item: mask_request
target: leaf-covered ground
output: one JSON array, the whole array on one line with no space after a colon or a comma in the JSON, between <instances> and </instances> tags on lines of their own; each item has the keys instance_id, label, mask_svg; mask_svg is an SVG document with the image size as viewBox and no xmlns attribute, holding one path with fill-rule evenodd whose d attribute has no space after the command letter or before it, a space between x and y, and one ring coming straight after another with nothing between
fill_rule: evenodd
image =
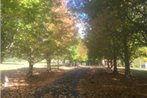
<instances>
[{"instance_id":1,"label":"leaf-covered ground","mask_svg":"<svg viewBox=\"0 0 147 98\"><path fill-rule=\"evenodd\" d=\"M81 98L77 89L77 85L78 85L80 80L87 74L87 71L88 73L90 69L88 68L78 68L67 72L58 79L55 81L54 82L52 85L47 86L38 88L36 92L35 91L35 96L33 97L38 98L44 98L46 95L51 96L54 98ZM46 97L49 98L51 97Z\"/></svg>"},{"instance_id":2,"label":"leaf-covered ground","mask_svg":"<svg viewBox=\"0 0 147 98\"><path fill-rule=\"evenodd\" d=\"M2 82L4 82L4 75L7 75L9 79L9 88L2 88L2 98L147 98L147 78L145 74L144 73L142 77L136 75L132 77L130 78L132 79L125 79L123 75L119 74L118 75L114 75L111 71L105 68L77 68L69 71L63 70L55 70L51 72L44 71L46 70L44 69L35 69L34 71L34 75L31 79L26 77L26 73L27 69L14 70L4 71L2 73ZM145 72L139 71L143 73Z\"/></svg>"},{"instance_id":3,"label":"leaf-covered ground","mask_svg":"<svg viewBox=\"0 0 147 98\"><path fill-rule=\"evenodd\" d=\"M28 78L26 75L27 71L28 70L24 68L22 69L16 70L2 71L2 81L3 83L6 75L9 79L8 86L7 88L2 88L2 84L1 87L2 91L1 92L1 97L4 98L34 98L33 95L37 88L38 89L40 87L47 86L45 85L50 85L52 83L57 79L63 74L67 71L63 70L57 70L50 72L44 71L47 69L35 69L34 72L34 76L32 78Z\"/></svg>"},{"instance_id":4,"label":"leaf-covered ground","mask_svg":"<svg viewBox=\"0 0 147 98\"><path fill-rule=\"evenodd\" d=\"M116 75L112 74L112 72L102 68L103 69L95 69L91 70L87 76L83 79L80 82L79 87L79 91L81 95L85 98L147 98L147 77L131 77L131 79L125 79L123 75L120 74Z\"/></svg>"},{"instance_id":5,"label":"leaf-covered ground","mask_svg":"<svg viewBox=\"0 0 147 98\"><path fill-rule=\"evenodd\" d=\"M77 86L79 82L84 76L88 71L89 73L89 68L74 68L68 71L59 69L51 72L45 72L40 69L34 71L34 75L32 78L28 78L26 77L26 73L24 69L20 71L17 70L1 72L4 74L1 76L6 75L9 77L9 81L12 83L9 82L9 88L4 88L2 91L2 98L79 98L79 94L77 88ZM2 81L4 78L3 76L3 78Z\"/></svg>"}]
</instances>

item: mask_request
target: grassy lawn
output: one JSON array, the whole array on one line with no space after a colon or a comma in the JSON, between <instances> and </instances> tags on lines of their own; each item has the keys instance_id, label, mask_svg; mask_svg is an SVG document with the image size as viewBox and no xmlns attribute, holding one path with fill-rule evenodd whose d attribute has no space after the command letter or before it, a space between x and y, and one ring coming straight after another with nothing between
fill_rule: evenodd
<instances>
[{"instance_id":1,"label":"grassy lawn","mask_svg":"<svg viewBox=\"0 0 147 98\"><path fill-rule=\"evenodd\" d=\"M137 76L145 78L147 78L147 69L143 68L131 68L131 73L133 76ZM118 69L120 73L124 73L124 67L119 67Z\"/></svg>"},{"instance_id":2,"label":"grassy lawn","mask_svg":"<svg viewBox=\"0 0 147 98\"><path fill-rule=\"evenodd\" d=\"M29 66L29 64L25 62L23 63L16 63L10 62L12 63L9 62L5 62L7 63L0 64L0 70L13 70L23 68L28 68ZM46 67L46 63L36 63L34 66L34 67L39 68L45 68Z\"/></svg>"}]
</instances>

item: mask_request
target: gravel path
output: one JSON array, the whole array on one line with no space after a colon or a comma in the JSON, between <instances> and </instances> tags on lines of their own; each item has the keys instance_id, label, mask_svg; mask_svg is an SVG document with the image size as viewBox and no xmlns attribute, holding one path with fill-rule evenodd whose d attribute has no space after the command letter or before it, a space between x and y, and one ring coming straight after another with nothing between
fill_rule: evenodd
<instances>
[{"instance_id":1,"label":"gravel path","mask_svg":"<svg viewBox=\"0 0 147 98\"><path fill-rule=\"evenodd\" d=\"M53 98L79 98L79 93L78 95L77 87L78 83L90 69L88 68L78 68L76 69L75 69L66 73L60 78L54 82L51 86L42 87L37 89L34 94L34 97L37 98L45 98L43 97L47 94L53 96Z\"/></svg>"}]
</instances>

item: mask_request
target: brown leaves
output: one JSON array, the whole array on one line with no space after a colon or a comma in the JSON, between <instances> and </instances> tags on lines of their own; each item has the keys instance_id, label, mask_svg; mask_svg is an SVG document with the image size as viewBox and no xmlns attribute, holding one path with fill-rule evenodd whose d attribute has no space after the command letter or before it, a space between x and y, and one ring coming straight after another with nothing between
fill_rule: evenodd
<instances>
[{"instance_id":1,"label":"brown leaves","mask_svg":"<svg viewBox=\"0 0 147 98\"><path fill-rule=\"evenodd\" d=\"M127 80L121 75L119 75L117 76L110 73L107 73L107 71L103 69L97 69L99 70L93 69L93 72L89 73L85 79L81 80L79 87L79 92L80 90L81 95L87 98L145 98L144 96L147 96L147 95L145 95L145 90L147 93L147 88L145 87L140 87L135 84L138 84L140 80L142 82L141 86L142 84L147 82L147 79L143 81L141 78L137 79L135 78L128 80Z\"/></svg>"},{"instance_id":2,"label":"brown leaves","mask_svg":"<svg viewBox=\"0 0 147 98\"><path fill-rule=\"evenodd\" d=\"M9 78L9 82L10 81L12 86L9 88L7 88L3 89L1 94L2 96L2 98L34 98L33 96L34 92L37 88L45 86L50 84L55 80L61 75L65 72L62 70L59 72L42 72L42 69L36 69L34 72L34 76L28 79L24 74L25 73L20 73L22 71L18 70L20 71L15 71L10 73L8 70L5 74L7 74ZM51 97L47 97L47 94L46 97L43 98L53 98L50 96ZM19 73L18 75L16 72L20 72ZM36 74L36 73L40 73L41 74ZM23 85L23 84L27 84L28 85Z\"/></svg>"}]
</instances>

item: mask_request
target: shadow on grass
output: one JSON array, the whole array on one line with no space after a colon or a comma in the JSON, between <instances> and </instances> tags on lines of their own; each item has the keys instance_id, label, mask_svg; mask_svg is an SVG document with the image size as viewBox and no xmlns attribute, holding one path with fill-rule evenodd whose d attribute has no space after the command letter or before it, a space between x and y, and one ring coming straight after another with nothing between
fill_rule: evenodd
<instances>
[{"instance_id":1,"label":"shadow on grass","mask_svg":"<svg viewBox=\"0 0 147 98\"><path fill-rule=\"evenodd\" d=\"M147 78L147 71L145 70L140 70L132 69L131 71L132 75L136 77Z\"/></svg>"},{"instance_id":2,"label":"shadow on grass","mask_svg":"<svg viewBox=\"0 0 147 98\"><path fill-rule=\"evenodd\" d=\"M25 77L28 71L28 70L27 66L26 68L22 68L9 70L2 70L1 73L1 82L4 83L5 82L5 78L7 75L8 79L11 78L9 79L14 78L20 78ZM40 72L38 73L40 73L46 70L46 68L34 68L34 73Z\"/></svg>"},{"instance_id":3,"label":"shadow on grass","mask_svg":"<svg viewBox=\"0 0 147 98\"><path fill-rule=\"evenodd\" d=\"M147 78L147 70L133 69L131 69L131 74L133 77L146 78ZM124 74L125 70L124 68L118 68L119 73Z\"/></svg>"},{"instance_id":4,"label":"shadow on grass","mask_svg":"<svg viewBox=\"0 0 147 98\"><path fill-rule=\"evenodd\" d=\"M12 70L7 70L1 71L1 76L2 84L0 88L2 88L2 94L1 92L2 98L35 98L30 96L33 96L33 93L37 88L48 85L52 83L59 77L60 77L60 74L61 76L63 72L64 74L64 70L60 70L60 68L57 72L57 70L54 70L50 72L48 72L46 68L34 68L33 73L33 77L29 78L27 76L28 68L22 68L18 69ZM7 80L6 78L7 76Z\"/></svg>"}]
</instances>

